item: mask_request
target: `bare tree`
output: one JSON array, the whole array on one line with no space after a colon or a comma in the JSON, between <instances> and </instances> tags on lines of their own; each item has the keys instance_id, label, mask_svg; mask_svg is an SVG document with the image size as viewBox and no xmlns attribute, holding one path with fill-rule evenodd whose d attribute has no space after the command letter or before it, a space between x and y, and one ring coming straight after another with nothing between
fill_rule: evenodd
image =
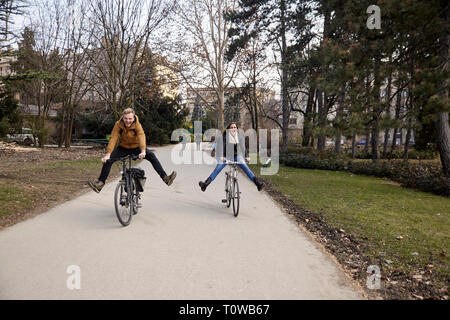
<instances>
[{"instance_id":1,"label":"bare tree","mask_svg":"<svg viewBox=\"0 0 450 320\"><path fill-rule=\"evenodd\" d=\"M25 5L24 0L0 0L0 47L7 45L6 41L8 41L10 37L11 31L11 25L13 22L11 18L14 15L18 15L23 14L22 8L23 9Z\"/></svg>"},{"instance_id":2,"label":"bare tree","mask_svg":"<svg viewBox=\"0 0 450 320\"><path fill-rule=\"evenodd\" d=\"M92 83L89 82L90 71L89 64L87 57L87 50L92 38L92 29L86 16L87 11L89 4L89 0L68 0L66 10L64 16L67 23L63 33L63 57L65 74L64 89L61 118L59 139L58 144L60 148L64 142L66 148L70 146L73 128L76 112L79 108L88 91L92 88Z\"/></svg>"},{"instance_id":3,"label":"bare tree","mask_svg":"<svg viewBox=\"0 0 450 320\"><path fill-rule=\"evenodd\" d=\"M218 126L220 130L224 130L224 114L225 94L232 85L238 69L239 56L231 61L226 61L225 56L229 41L228 31L231 23L224 18L224 14L236 8L237 0L184 0L177 8L177 22L183 32L182 37L175 47L179 48L178 55L178 59L180 62L181 74L187 85L195 92L198 87L207 87L213 89L217 97L217 104L211 105L210 101L203 101L217 112L218 120Z\"/></svg>"},{"instance_id":4,"label":"bare tree","mask_svg":"<svg viewBox=\"0 0 450 320\"><path fill-rule=\"evenodd\" d=\"M151 0L95 0L91 2L90 11L91 22L93 23L94 37L92 47L87 52L94 71L94 82L99 83L96 87L96 92L107 104L118 118L123 109L133 105L135 91L137 86L136 75L142 73L145 65L143 52L148 48L152 36L167 16L174 6L175 1Z\"/></svg>"},{"instance_id":5,"label":"bare tree","mask_svg":"<svg viewBox=\"0 0 450 320\"><path fill-rule=\"evenodd\" d=\"M272 65L267 59L264 44L256 37L249 40L246 47L240 51L242 64L238 70L238 77L242 84L238 86L237 79L233 80L233 84L239 89L235 95L246 109L250 117L252 128L256 130L257 132L260 127L261 107L275 94L269 87L270 77L269 73L271 69Z\"/></svg>"},{"instance_id":6,"label":"bare tree","mask_svg":"<svg viewBox=\"0 0 450 320\"><path fill-rule=\"evenodd\" d=\"M437 123L436 123L438 139L438 148L443 169L444 174L448 177L450 177L450 136L449 113L448 105L449 93L448 85L449 81L448 78L443 80L439 90L439 95L442 100L447 103L447 108L445 109L437 115ZM439 54L442 60L440 71L448 74L449 65L450 37L448 34L444 34L440 40ZM449 8L448 4L442 14L444 21L448 23L449 19Z\"/></svg>"},{"instance_id":7,"label":"bare tree","mask_svg":"<svg viewBox=\"0 0 450 320\"><path fill-rule=\"evenodd\" d=\"M32 74L31 79L17 83L18 88L21 95L21 100L27 105L33 104L37 106L38 112L37 118L32 124L37 135L41 146L45 143L47 139L48 131L45 125L51 107L54 103L61 102L62 98L62 86L64 79L64 70L62 67L63 63L61 54L61 37L63 24L62 5L59 0L40 0L35 2L32 13L29 17L29 23L25 29L23 35L24 39L19 45L19 55L18 60L13 66L16 72L28 75Z\"/></svg>"}]
</instances>

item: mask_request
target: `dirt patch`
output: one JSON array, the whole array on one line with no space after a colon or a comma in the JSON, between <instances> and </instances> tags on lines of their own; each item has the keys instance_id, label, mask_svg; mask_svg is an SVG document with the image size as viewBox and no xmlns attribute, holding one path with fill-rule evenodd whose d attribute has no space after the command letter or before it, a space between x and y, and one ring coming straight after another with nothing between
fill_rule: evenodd
<instances>
[{"instance_id":1,"label":"dirt patch","mask_svg":"<svg viewBox=\"0 0 450 320\"><path fill-rule=\"evenodd\" d=\"M87 192L93 192L87 184L88 179L94 180L98 178L102 165L100 160L105 154L105 148L97 145L85 146L76 146L69 148L62 148L48 147L40 148L21 146L14 143L6 143L0 140L0 201L2 205L0 209L0 230L35 216L66 201L74 199ZM107 182L120 176L121 164L117 161L112 168ZM146 145L150 149L160 146Z\"/></svg>"},{"instance_id":2,"label":"dirt patch","mask_svg":"<svg viewBox=\"0 0 450 320\"><path fill-rule=\"evenodd\" d=\"M25 147L2 143L0 147L0 186L5 190L12 189L11 195L5 191L3 203L3 214L0 214L0 229L8 227L37 215L61 203L75 198L92 190L86 185L87 180L97 178L101 169L100 159L105 153L105 148L41 148ZM109 180L119 176L120 169L114 165Z\"/></svg>"},{"instance_id":3,"label":"dirt patch","mask_svg":"<svg viewBox=\"0 0 450 320\"><path fill-rule=\"evenodd\" d=\"M381 182L381 184L386 185L391 185L401 187L401 184L393 181L385 181Z\"/></svg>"},{"instance_id":4,"label":"dirt patch","mask_svg":"<svg viewBox=\"0 0 450 320\"><path fill-rule=\"evenodd\" d=\"M365 254L370 248L370 243L364 239L360 239L342 229L337 229L329 226L323 215L305 209L299 206L293 201L287 198L284 194L277 190L275 185L264 179L266 185L265 190L296 222L310 233L314 239L322 245L330 253L334 256L346 273L360 284L369 299L392 299L405 300L409 299L420 300L424 299L443 300L448 300L448 287L439 288L433 285L433 279L432 264L425 269L415 271L414 275L407 274L400 269L391 269L389 260L371 259ZM374 277L369 273L367 273L369 266L378 266L381 276L380 289L369 289L367 285L368 277ZM372 285L377 284L372 281Z\"/></svg>"},{"instance_id":5,"label":"dirt patch","mask_svg":"<svg viewBox=\"0 0 450 320\"><path fill-rule=\"evenodd\" d=\"M96 148L87 146L86 148L57 148L49 147L39 148L20 146L14 143L7 143L0 141L0 158L5 161L8 162L12 161L12 164L24 162L64 160L76 160L88 157L105 155L105 148Z\"/></svg>"}]
</instances>

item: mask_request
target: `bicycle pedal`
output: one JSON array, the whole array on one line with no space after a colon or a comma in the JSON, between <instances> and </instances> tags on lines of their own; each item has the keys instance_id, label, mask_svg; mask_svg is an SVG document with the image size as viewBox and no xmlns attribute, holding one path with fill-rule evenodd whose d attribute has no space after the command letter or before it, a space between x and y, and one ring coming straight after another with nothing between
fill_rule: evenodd
<instances>
[{"instance_id":1,"label":"bicycle pedal","mask_svg":"<svg viewBox=\"0 0 450 320\"><path fill-rule=\"evenodd\" d=\"M138 204L137 203L136 208L142 208L142 204Z\"/></svg>"},{"instance_id":2,"label":"bicycle pedal","mask_svg":"<svg viewBox=\"0 0 450 320\"><path fill-rule=\"evenodd\" d=\"M227 203L227 199L222 199L222 201L221 199L222 203Z\"/></svg>"}]
</instances>

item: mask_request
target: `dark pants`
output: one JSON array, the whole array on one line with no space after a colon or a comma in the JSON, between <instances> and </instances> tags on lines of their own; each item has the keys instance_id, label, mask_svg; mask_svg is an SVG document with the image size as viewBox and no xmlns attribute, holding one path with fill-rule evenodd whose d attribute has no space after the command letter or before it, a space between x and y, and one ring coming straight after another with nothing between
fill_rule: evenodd
<instances>
[{"instance_id":1,"label":"dark pants","mask_svg":"<svg viewBox=\"0 0 450 320\"><path fill-rule=\"evenodd\" d=\"M140 148L130 149L125 148L119 146L119 147L115 148L111 154L110 159L103 164L102 170L100 176L98 180L104 182L105 182L110 172L113 163L128 155L138 155L141 153ZM151 162L152 166L162 179L166 176L166 173L162 167L159 161L156 157L155 154L148 149L146 149L146 155L145 159Z\"/></svg>"}]
</instances>

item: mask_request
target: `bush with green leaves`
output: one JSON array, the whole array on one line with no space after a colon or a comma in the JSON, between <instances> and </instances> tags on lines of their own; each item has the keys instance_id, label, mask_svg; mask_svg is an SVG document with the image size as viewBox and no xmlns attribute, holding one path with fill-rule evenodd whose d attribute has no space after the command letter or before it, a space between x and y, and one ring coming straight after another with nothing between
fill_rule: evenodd
<instances>
[{"instance_id":1,"label":"bush with green leaves","mask_svg":"<svg viewBox=\"0 0 450 320\"><path fill-rule=\"evenodd\" d=\"M22 124L22 118L19 111L18 106L18 101L14 98L10 92L1 92L0 95L0 137L5 137L6 134L21 130Z\"/></svg>"},{"instance_id":2,"label":"bush with green leaves","mask_svg":"<svg viewBox=\"0 0 450 320\"><path fill-rule=\"evenodd\" d=\"M431 148L422 150L410 149L408 152L408 159L423 160L429 160L434 159L438 157L438 152ZM380 154L381 159L404 159L404 151L402 147L398 149L387 153L385 157ZM355 159L372 159L372 155L370 152L368 153L363 150L356 150L355 155Z\"/></svg>"}]
</instances>

